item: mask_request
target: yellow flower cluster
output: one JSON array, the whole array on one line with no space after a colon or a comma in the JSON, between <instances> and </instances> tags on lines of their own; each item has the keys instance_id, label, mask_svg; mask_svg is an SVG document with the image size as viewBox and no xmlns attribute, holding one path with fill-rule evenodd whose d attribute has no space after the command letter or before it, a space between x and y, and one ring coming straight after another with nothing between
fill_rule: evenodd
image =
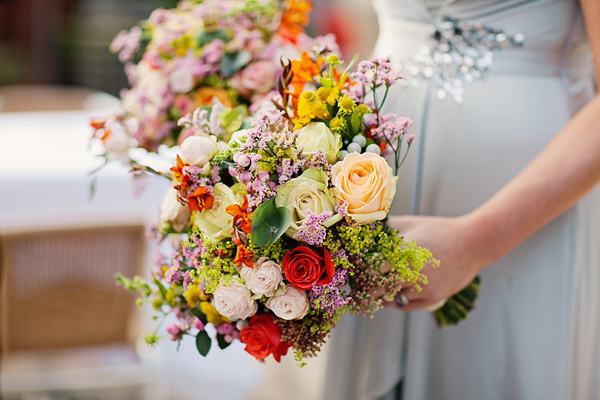
<instances>
[{"instance_id":1,"label":"yellow flower cluster","mask_svg":"<svg viewBox=\"0 0 600 400\"><path fill-rule=\"evenodd\" d=\"M298 129L307 124L312 120L317 118L320 119L327 119L329 115L326 103L320 100L320 97L311 91L305 91L300 95L298 103L297 113L297 117L294 121L295 129ZM326 101L329 95L324 95Z\"/></svg>"},{"instance_id":2,"label":"yellow flower cluster","mask_svg":"<svg viewBox=\"0 0 600 400\"><path fill-rule=\"evenodd\" d=\"M204 300L204 301L208 300L208 297L204 295L201 289L195 286L192 286L188 288L188 289L184 294L184 296L188 305L193 308L197 306L200 300Z\"/></svg>"},{"instance_id":3,"label":"yellow flower cluster","mask_svg":"<svg viewBox=\"0 0 600 400\"><path fill-rule=\"evenodd\" d=\"M190 35L185 35L180 38L176 39L173 43L173 47L175 48L175 55L178 57L184 57L187 53L188 49L195 48L195 42Z\"/></svg>"},{"instance_id":4,"label":"yellow flower cluster","mask_svg":"<svg viewBox=\"0 0 600 400\"><path fill-rule=\"evenodd\" d=\"M216 326L225 323L231 322L230 320L220 314L213 306L210 301L201 301L200 304L200 308L202 312L206 315L208 322Z\"/></svg>"}]
</instances>

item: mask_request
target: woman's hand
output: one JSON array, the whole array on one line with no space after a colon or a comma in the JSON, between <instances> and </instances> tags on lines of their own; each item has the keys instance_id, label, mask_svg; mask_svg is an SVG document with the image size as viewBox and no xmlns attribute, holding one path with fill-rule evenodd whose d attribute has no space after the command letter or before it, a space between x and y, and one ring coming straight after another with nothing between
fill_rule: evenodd
<instances>
[{"instance_id":1,"label":"woman's hand","mask_svg":"<svg viewBox=\"0 0 600 400\"><path fill-rule=\"evenodd\" d=\"M427 276L429 283L423 286L423 290L418 292L408 284L401 292L408 298L408 304L400 309L408 311L429 307L453 295L466 287L481 270L495 258L487 251L486 241L474 220L469 216L451 218L441 217L415 216L389 216L388 225L396 230L408 240L414 239L419 246L425 247L431 251L434 257L440 261L440 266L435 268L427 265L421 272ZM388 302L385 306L395 306L395 302Z\"/></svg>"}]
</instances>

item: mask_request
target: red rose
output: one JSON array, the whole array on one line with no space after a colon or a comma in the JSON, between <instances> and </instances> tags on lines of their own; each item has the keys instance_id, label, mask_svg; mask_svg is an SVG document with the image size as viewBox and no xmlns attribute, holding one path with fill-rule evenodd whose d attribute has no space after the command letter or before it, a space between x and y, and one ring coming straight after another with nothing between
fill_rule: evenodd
<instances>
[{"instance_id":1,"label":"red rose","mask_svg":"<svg viewBox=\"0 0 600 400\"><path fill-rule=\"evenodd\" d=\"M306 246L299 246L285 254L282 265L286 279L294 286L300 289L308 290L312 288L312 284L323 285L330 283L334 274L334 265L332 261L331 256L325 247L316 250Z\"/></svg>"},{"instance_id":2,"label":"red rose","mask_svg":"<svg viewBox=\"0 0 600 400\"><path fill-rule=\"evenodd\" d=\"M281 356L286 355L287 351L291 344L281 341L281 330L275 323L271 315L267 314L255 314L251 319L249 325L242 327L239 338L241 342L246 344L245 350L259 360L261 360L272 354L276 361L280 362Z\"/></svg>"}]
</instances>

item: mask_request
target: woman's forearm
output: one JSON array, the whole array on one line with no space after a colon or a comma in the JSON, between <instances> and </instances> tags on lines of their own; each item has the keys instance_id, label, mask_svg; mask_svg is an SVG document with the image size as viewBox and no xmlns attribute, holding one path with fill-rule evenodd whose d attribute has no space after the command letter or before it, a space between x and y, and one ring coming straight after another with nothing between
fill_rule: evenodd
<instances>
[{"instance_id":1,"label":"woman's forearm","mask_svg":"<svg viewBox=\"0 0 600 400\"><path fill-rule=\"evenodd\" d=\"M472 234L476 235L477 246L488 253L490 263L505 254L518 244L571 206L591 189L600 181L600 97L598 96L576 115L569 122L527 167L483 205L465 217L473 228Z\"/></svg>"}]
</instances>

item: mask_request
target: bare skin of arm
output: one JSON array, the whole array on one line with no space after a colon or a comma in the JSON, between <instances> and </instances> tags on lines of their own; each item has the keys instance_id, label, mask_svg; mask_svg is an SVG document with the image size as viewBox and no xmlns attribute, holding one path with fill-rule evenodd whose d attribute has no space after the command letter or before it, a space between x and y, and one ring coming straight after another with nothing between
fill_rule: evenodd
<instances>
[{"instance_id":1,"label":"bare skin of arm","mask_svg":"<svg viewBox=\"0 0 600 400\"><path fill-rule=\"evenodd\" d=\"M507 253L524 240L573 205L600 181L600 97L598 95L577 113L530 164L483 205L468 214L454 218L419 216L390 216L388 223L406 237L415 239L419 245L427 247L440 262L441 268L426 268L422 271L428 276L429 282L421 292L407 290L403 291L409 300L409 304L401 309L407 311L425 308L449 297L463 288L484 268ZM596 76L600 78L600 0L581 0L589 41L594 55Z\"/></svg>"}]
</instances>

